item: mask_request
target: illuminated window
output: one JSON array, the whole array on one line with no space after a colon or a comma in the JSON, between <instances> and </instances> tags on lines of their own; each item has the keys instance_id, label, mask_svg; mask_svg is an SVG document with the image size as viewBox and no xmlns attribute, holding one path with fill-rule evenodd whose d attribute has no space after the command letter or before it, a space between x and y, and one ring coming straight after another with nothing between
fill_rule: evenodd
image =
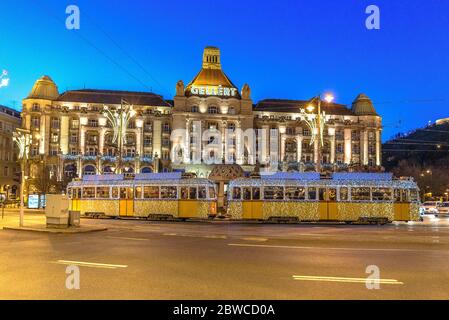
<instances>
[{"instance_id":1,"label":"illuminated window","mask_svg":"<svg viewBox=\"0 0 449 320\"><path fill-rule=\"evenodd\" d=\"M208 113L211 114L217 114L218 112L218 108L215 106L210 106L208 109Z\"/></svg>"},{"instance_id":2,"label":"illuminated window","mask_svg":"<svg viewBox=\"0 0 449 320\"><path fill-rule=\"evenodd\" d=\"M268 187L264 187L264 199L273 200L282 200L284 197L284 188L279 186L266 186Z\"/></svg>"},{"instance_id":3,"label":"illuminated window","mask_svg":"<svg viewBox=\"0 0 449 320\"><path fill-rule=\"evenodd\" d=\"M144 189L144 198L147 199L155 199L159 198L159 187L157 186L145 186Z\"/></svg>"},{"instance_id":4,"label":"illuminated window","mask_svg":"<svg viewBox=\"0 0 449 320\"><path fill-rule=\"evenodd\" d=\"M372 191L372 200L379 201L389 201L393 200L393 197L392 190L387 188L373 188Z\"/></svg>"},{"instance_id":5,"label":"illuminated window","mask_svg":"<svg viewBox=\"0 0 449 320\"><path fill-rule=\"evenodd\" d=\"M162 186L161 189L161 198L164 199L176 199L177 197L177 187L169 186Z\"/></svg>"},{"instance_id":6,"label":"illuminated window","mask_svg":"<svg viewBox=\"0 0 449 320\"><path fill-rule=\"evenodd\" d=\"M354 188L351 188L351 196L352 200L359 201L367 201L371 200L370 192L370 188L364 187L358 187Z\"/></svg>"}]
</instances>

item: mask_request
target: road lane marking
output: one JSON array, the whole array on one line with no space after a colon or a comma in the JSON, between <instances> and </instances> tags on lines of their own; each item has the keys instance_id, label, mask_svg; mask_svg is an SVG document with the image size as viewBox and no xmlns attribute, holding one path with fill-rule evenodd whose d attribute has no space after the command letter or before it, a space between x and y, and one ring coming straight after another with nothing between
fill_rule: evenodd
<instances>
[{"instance_id":1,"label":"road lane marking","mask_svg":"<svg viewBox=\"0 0 449 320\"><path fill-rule=\"evenodd\" d=\"M395 249L373 248L355 248L333 247L317 247L295 246L273 245L251 244L229 243L228 246L249 247L274 248L289 249L297 249L328 250L335 250L358 251L396 251L415 252L420 250L406 249Z\"/></svg>"},{"instance_id":2,"label":"road lane marking","mask_svg":"<svg viewBox=\"0 0 449 320\"><path fill-rule=\"evenodd\" d=\"M186 237L199 238L218 239L227 239L227 236L221 235L202 235L186 234L168 233L163 233L164 236L171 236Z\"/></svg>"},{"instance_id":3,"label":"road lane marking","mask_svg":"<svg viewBox=\"0 0 449 320\"><path fill-rule=\"evenodd\" d=\"M241 240L249 241L253 241L264 242L268 240L267 238L255 237L244 237L246 238L241 238Z\"/></svg>"},{"instance_id":4,"label":"road lane marking","mask_svg":"<svg viewBox=\"0 0 449 320\"><path fill-rule=\"evenodd\" d=\"M73 265L89 267L104 268L112 269L121 268L125 268L129 267L126 265L108 264L79 261L63 260L59 260L55 262L59 264L69 265Z\"/></svg>"},{"instance_id":5,"label":"road lane marking","mask_svg":"<svg viewBox=\"0 0 449 320\"><path fill-rule=\"evenodd\" d=\"M292 276L294 280L305 281L316 281L333 282L356 283L366 283L368 280L370 283L375 282L380 284L403 285L404 283L399 281L395 279L384 279L360 278L342 277L320 276L306 276L294 275Z\"/></svg>"},{"instance_id":6,"label":"road lane marking","mask_svg":"<svg viewBox=\"0 0 449 320\"><path fill-rule=\"evenodd\" d=\"M114 236L107 236L107 238L114 239L132 240L139 241L148 241L151 239L143 238L126 237Z\"/></svg>"}]
</instances>

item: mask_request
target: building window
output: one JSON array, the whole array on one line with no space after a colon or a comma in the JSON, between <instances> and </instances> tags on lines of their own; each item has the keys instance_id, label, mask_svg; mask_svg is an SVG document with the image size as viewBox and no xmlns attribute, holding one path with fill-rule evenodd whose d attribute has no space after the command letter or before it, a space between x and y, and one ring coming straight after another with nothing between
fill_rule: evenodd
<instances>
[{"instance_id":1,"label":"building window","mask_svg":"<svg viewBox=\"0 0 449 320\"><path fill-rule=\"evenodd\" d=\"M87 150L87 155L90 156L96 156L97 154L96 148L94 147L88 147Z\"/></svg>"},{"instance_id":2,"label":"building window","mask_svg":"<svg viewBox=\"0 0 449 320\"><path fill-rule=\"evenodd\" d=\"M211 114L217 114L218 112L218 108L215 106L210 106L208 109L208 113Z\"/></svg>"},{"instance_id":3,"label":"building window","mask_svg":"<svg viewBox=\"0 0 449 320\"><path fill-rule=\"evenodd\" d=\"M236 112L235 113L235 108L232 106L230 106L228 110L228 112L230 115L234 115Z\"/></svg>"},{"instance_id":4,"label":"building window","mask_svg":"<svg viewBox=\"0 0 449 320\"><path fill-rule=\"evenodd\" d=\"M152 137L150 136L145 136L144 139L144 146L147 147L151 146L152 144Z\"/></svg>"},{"instance_id":5,"label":"building window","mask_svg":"<svg viewBox=\"0 0 449 320\"><path fill-rule=\"evenodd\" d=\"M58 154L58 147L52 146L50 149L50 156L57 156Z\"/></svg>"},{"instance_id":6,"label":"building window","mask_svg":"<svg viewBox=\"0 0 449 320\"><path fill-rule=\"evenodd\" d=\"M32 127L37 128L39 128L40 124L40 118L38 117L32 117L31 119L31 123Z\"/></svg>"},{"instance_id":7,"label":"building window","mask_svg":"<svg viewBox=\"0 0 449 320\"><path fill-rule=\"evenodd\" d=\"M35 104L32 105L32 111L35 112L39 112L40 110L40 105L35 103Z\"/></svg>"},{"instance_id":8,"label":"building window","mask_svg":"<svg viewBox=\"0 0 449 320\"><path fill-rule=\"evenodd\" d=\"M170 145L170 139L166 138L165 137L162 141L162 146L165 147L169 147Z\"/></svg>"},{"instance_id":9,"label":"building window","mask_svg":"<svg viewBox=\"0 0 449 320\"><path fill-rule=\"evenodd\" d=\"M8 176L9 174L9 168L8 167L4 167L4 176Z\"/></svg>"},{"instance_id":10,"label":"building window","mask_svg":"<svg viewBox=\"0 0 449 320\"><path fill-rule=\"evenodd\" d=\"M303 131L303 136L310 136L311 134L310 130L308 128L304 128Z\"/></svg>"},{"instance_id":11,"label":"building window","mask_svg":"<svg viewBox=\"0 0 449 320\"><path fill-rule=\"evenodd\" d=\"M135 157L135 150L133 148L129 148L125 150L125 153L126 157Z\"/></svg>"},{"instance_id":12,"label":"building window","mask_svg":"<svg viewBox=\"0 0 449 320\"><path fill-rule=\"evenodd\" d=\"M74 144L78 143L78 134L76 133L72 133L70 137L70 143Z\"/></svg>"},{"instance_id":13,"label":"building window","mask_svg":"<svg viewBox=\"0 0 449 320\"><path fill-rule=\"evenodd\" d=\"M51 128L54 129L59 129L60 125L60 122L58 118L52 118L51 121Z\"/></svg>"},{"instance_id":14,"label":"building window","mask_svg":"<svg viewBox=\"0 0 449 320\"><path fill-rule=\"evenodd\" d=\"M58 143L59 141L59 135L55 133L53 133L51 137L51 142L54 143Z\"/></svg>"},{"instance_id":15,"label":"building window","mask_svg":"<svg viewBox=\"0 0 449 320\"><path fill-rule=\"evenodd\" d=\"M339 153L343 153L344 147L343 149L343 145L342 143L338 143L336 148L336 152Z\"/></svg>"},{"instance_id":16,"label":"building window","mask_svg":"<svg viewBox=\"0 0 449 320\"><path fill-rule=\"evenodd\" d=\"M295 133L295 128L289 127L287 127L286 132L288 135L294 135Z\"/></svg>"},{"instance_id":17,"label":"building window","mask_svg":"<svg viewBox=\"0 0 449 320\"><path fill-rule=\"evenodd\" d=\"M193 113L197 113L199 111L198 106L192 106L191 109L192 114Z\"/></svg>"},{"instance_id":18,"label":"building window","mask_svg":"<svg viewBox=\"0 0 449 320\"><path fill-rule=\"evenodd\" d=\"M93 127L98 127L98 120L96 119L89 119L88 122L88 126Z\"/></svg>"},{"instance_id":19,"label":"building window","mask_svg":"<svg viewBox=\"0 0 449 320\"><path fill-rule=\"evenodd\" d=\"M71 124L71 129L78 129L79 127L79 123L80 125L79 119L72 119Z\"/></svg>"},{"instance_id":20,"label":"building window","mask_svg":"<svg viewBox=\"0 0 449 320\"><path fill-rule=\"evenodd\" d=\"M235 123L229 123L228 125L228 129L234 131L236 127Z\"/></svg>"},{"instance_id":21,"label":"building window","mask_svg":"<svg viewBox=\"0 0 449 320\"><path fill-rule=\"evenodd\" d=\"M163 132L165 133L169 133L170 131L170 127L169 123L164 123L163 126Z\"/></svg>"}]
</instances>

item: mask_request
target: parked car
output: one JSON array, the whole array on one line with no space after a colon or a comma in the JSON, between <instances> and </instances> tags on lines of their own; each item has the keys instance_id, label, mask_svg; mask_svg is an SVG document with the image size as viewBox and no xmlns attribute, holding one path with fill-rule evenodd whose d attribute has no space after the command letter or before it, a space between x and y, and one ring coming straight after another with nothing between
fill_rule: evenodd
<instances>
[{"instance_id":1,"label":"parked car","mask_svg":"<svg viewBox=\"0 0 449 320\"><path fill-rule=\"evenodd\" d=\"M424 214L435 214L433 215L438 214L438 207L440 203L439 201L427 201L423 203L422 203L420 212L421 211Z\"/></svg>"},{"instance_id":2,"label":"parked car","mask_svg":"<svg viewBox=\"0 0 449 320\"><path fill-rule=\"evenodd\" d=\"M440 215L444 214L442 215L448 215L449 213L449 202L444 202L440 204L439 204L437 208L438 210L438 214Z\"/></svg>"}]
</instances>

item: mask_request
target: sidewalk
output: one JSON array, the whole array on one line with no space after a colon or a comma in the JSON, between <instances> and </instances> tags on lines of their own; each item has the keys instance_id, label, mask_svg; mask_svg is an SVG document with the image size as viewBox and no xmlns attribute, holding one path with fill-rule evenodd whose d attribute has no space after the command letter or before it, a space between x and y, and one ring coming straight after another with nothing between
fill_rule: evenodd
<instances>
[{"instance_id":1,"label":"sidewalk","mask_svg":"<svg viewBox=\"0 0 449 320\"><path fill-rule=\"evenodd\" d=\"M82 233L91 232L108 230L104 227L84 226L83 221L81 220L81 227L71 227L62 229L56 228L46 228L46 222L45 215L42 210L33 210L35 211L26 210L24 217L24 227L19 227L19 209L5 209L3 220L1 217L1 210L0 213L0 229L6 230L25 231L66 234Z\"/></svg>"}]
</instances>

